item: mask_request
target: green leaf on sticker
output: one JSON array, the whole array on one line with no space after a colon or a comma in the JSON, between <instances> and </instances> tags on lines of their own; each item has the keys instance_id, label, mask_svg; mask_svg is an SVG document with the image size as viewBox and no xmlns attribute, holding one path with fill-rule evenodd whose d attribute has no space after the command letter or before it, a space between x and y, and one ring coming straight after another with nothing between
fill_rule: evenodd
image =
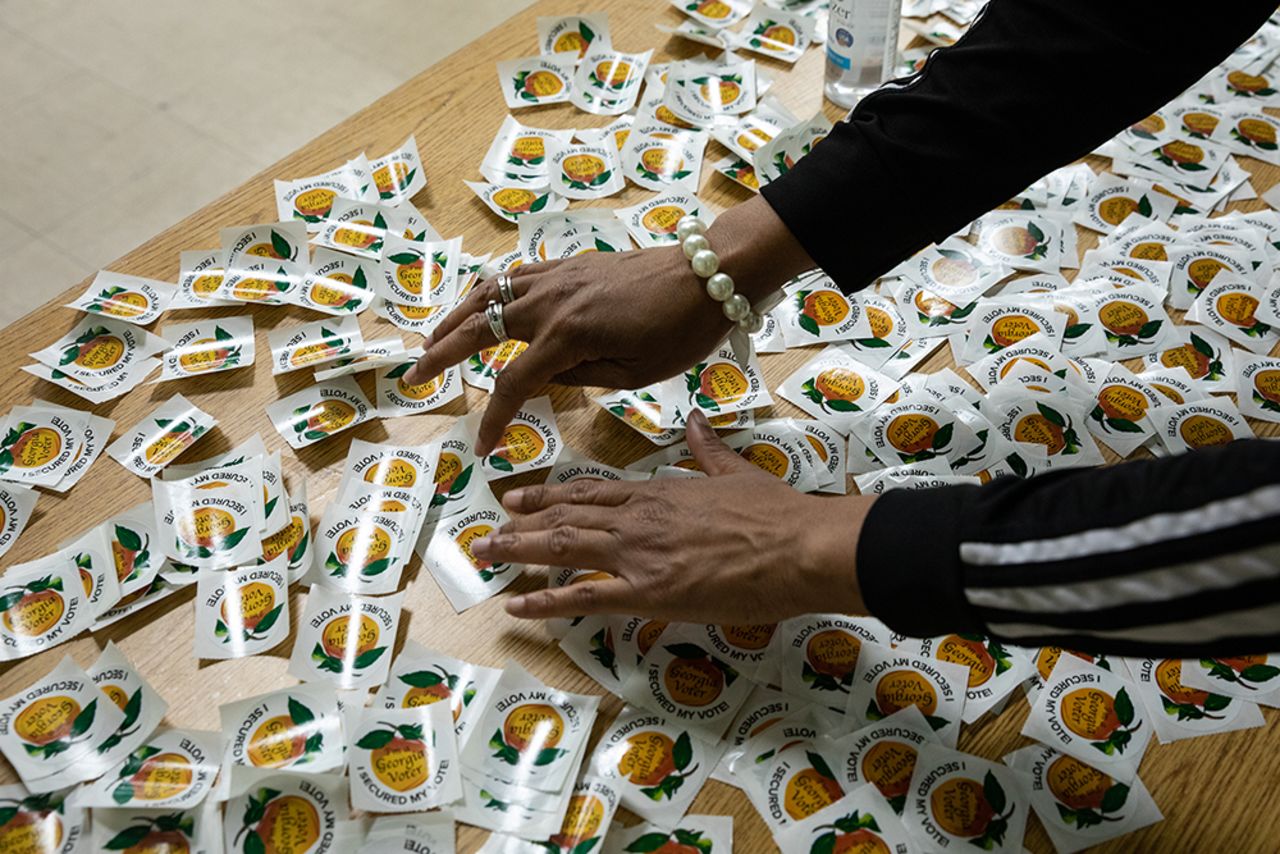
<instances>
[{"instance_id":1,"label":"green leaf on sticker","mask_svg":"<svg viewBox=\"0 0 1280 854\"><path fill-rule=\"evenodd\" d=\"M273 627L283 610L285 603L282 602L264 615L257 625L253 628L253 633L260 636L263 635Z\"/></svg>"},{"instance_id":2,"label":"green leaf on sticker","mask_svg":"<svg viewBox=\"0 0 1280 854\"><path fill-rule=\"evenodd\" d=\"M291 245L288 240L273 229L271 232L271 240L273 251L281 258L285 260L292 260L294 254Z\"/></svg>"},{"instance_id":3,"label":"green leaf on sticker","mask_svg":"<svg viewBox=\"0 0 1280 854\"><path fill-rule=\"evenodd\" d=\"M417 671L398 677L400 680L411 687L422 688L429 688L442 683L444 680L444 676L432 671Z\"/></svg>"},{"instance_id":4,"label":"green leaf on sticker","mask_svg":"<svg viewBox=\"0 0 1280 854\"><path fill-rule=\"evenodd\" d=\"M1065 427L1066 423L1062 415L1055 410L1042 403L1037 403L1037 409L1042 416L1051 423L1059 427Z\"/></svg>"},{"instance_id":5,"label":"green leaf on sticker","mask_svg":"<svg viewBox=\"0 0 1280 854\"><path fill-rule=\"evenodd\" d=\"M629 854L649 854L656 851L670 840L670 836L665 833L653 832L644 834L634 840L623 850Z\"/></svg>"},{"instance_id":6,"label":"green leaf on sticker","mask_svg":"<svg viewBox=\"0 0 1280 854\"><path fill-rule=\"evenodd\" d=\"M1125 804L1131 788L1127 785L1118 783L1112 785L1104 795L1101 805L1102 812L1114 812L1122 808Z\"/></svg>"},{"instance_id":7,"label":"green leaf on sticker","mask_svg":"<svg viewBox=\"0 0 1280 854\"><path fill-rule=\"evenodd\" d=\"M391 566L393 562L391 558L382 558L368 564L362 568L360 573L362 577L374 577L383 573Z\"/></svg>"},{"instance_id":8,"label":"green leaf on sticker","mask_svg":"<svg viewBox=\"0 0 1280 854\"><path fill-rule=\"evenodd\" d=\"M387 745L394 739L396 734L393 730L377 729L369 732L356 742L356 747L371 751L379 749Z\"/></svg>"},{"instance_id":9,"label":"green leaf on sticker","mask_svg":"<svg viewBox=\"0 0 1280 854\"><path fill-rule=\"evenodd\" d=\"M686 643L677 643L664 646L665 651L676 658L696 660L706 658L707 654L705 650L696 644Z\"/></svg>"},{"instance_id":10,"label":"green leaf on sticker","mask_svg":"<svg viewBox=\"0 0 1280 854\"><path fill-rule=\"evenodd\" d=\"M129 827L115 835L105 843L105 848L110 851L121 851L136 847L150 834L152 829L149 823Z\"/></svg>"},{"instance_id":11,"label":"green leaf on sticker","mask_svg":"<svg viewBox=\"0 0 1280 854\"><path fill-rule=\"evenodd\" d=\"M313 712L305 705L292 697L288 697L287 706L289 714L291 720L295 726L302 727L314 721L315 717Z\"/></svg>"},{"instance_id":12,"label":"green leaf on sticker","mask_svg":"<svg viewBox=\"0 0 1280 854\"><path fill-rule=\"evenodd\" d=\"M1245 681L1259 683L1270 681L1280 674L1280 668L1271 665L1263 664L1253 664L1243 669L1240 673L1240 678Z\"/></svg>"},{"instance_id":13,"label":"green leaf on sticker","mask_svg":"<svg viewBox=\"0 0 1280 854\"><path fill-rule=\"evenodd\" d=\"M538 752L533 761L534 766L539 767L543 767L551 764L567 753L566 750L558 748L544 748Z\"/></svg>"},{"instance_id":14,"label":"green leaf on sticker","mask_svg":"<svg viewBox=\"0 0 1280 854\"><path fill-rule=\"evenodd\" d=\"M675 768L679 771L683 771L689 764L692 760L692 746L690 737L687 732L681 732L674 744L673 748L672 757Z\"/></svg>"},{"instance_id":15,"label":"green leaf on sticker","mask_svg":"<svg viewBox=\"0 0 1280 854\"><path fill-rule=\"evenodd\" d=\"M987 771L983 781L983 795L995 813L999 814L1004 812L1006 804L1006 795L998 780L991 771Z\"/></svg>"},{"instance_id":16,"label":"green leaf on sticker","mask_svg":"<svg viewBox=\"0 0 1280 854\"><path fill-rule=\"evenodd\" d=\"M248 534L249 528L243 528L234 531L223 539L219 544L218 551L229 551L235 548L244 538Z\"/></svg>"},{"instance_id":17,"label":"green leaf on sticker","mask_svg":"<svg viewBox=\"0 0 1280 854\"><path fill-rule=\"evenodd\" d=\"M121 525L116 525L114 529L115 537L116 541L125 549L131 552L138 552L142 547L142 542L140 537L136 532L131 529Z\"/></svg>"},{"instance_id":18,"label":"green leaf on sticker","mask_svg":"<svg viewBox=\"0 0 1280 854\"><path fill-rule=\"evenodd\" d=\"M948 423L941 426L934 435L931 442L931 448L935 451L940 452L948 446L952 438L954 430L954 423Z\"/></svg>"},{"instance_id":19,"label":"green leaf on sticker","mask_svg":"<svg viewBox=\"0 0 1280 854\"><path fill-rule=\"evenodd\" d=\"M74 718L68 737L73 739L85 733L92 725L96 712L97 698L88 703L82 711Z\"/></svg>"},{"instance_id":20,"label":"green leaf on sticker","mask_svg":"<svg viewBox=\"0 0 1280 854\"><path fill-rule=\"evenodd\" d=\"M926 720L932 729L936 731L944 728L950 725L951 721L937 716L926 715Z\"/></svg>"},{"instance_id":21,"label":"green leaf on sticker","mask_svg":"<svg viewBox=\"0 0 1280 854\"><path fill-rule=\"evenodd\" d=\"M1125 688L1120 688L1115 697L1115 701L1114 706L1116 715L1121 725L1127 727L1132 723L1134 716L1134 708L1131 700Z\"/></svg>"},{"instance_id":22,"label":"green leaf on sticker","mask_svg":"<svg viewBox=\"0 0 1280 854\"><path fill-rule=\"evenodd\" d=\"M140 715L142 703L142 690L140 687L131 695L124 708L124 718L118 728L118 730L125 730L132 726L138 719Z\"/></svg>"},{"instance_id":23,"label":"green leaf on sticker","mask_svg":"<svg viewBox=\"0 0 1280 854\"><path fill-rule=\"evenodd\" d=\"M357 656L352 667L356 670L362 670L374 664L386 651L387 647L378 647L367 651Z\"/></svg>"}]
</instances>

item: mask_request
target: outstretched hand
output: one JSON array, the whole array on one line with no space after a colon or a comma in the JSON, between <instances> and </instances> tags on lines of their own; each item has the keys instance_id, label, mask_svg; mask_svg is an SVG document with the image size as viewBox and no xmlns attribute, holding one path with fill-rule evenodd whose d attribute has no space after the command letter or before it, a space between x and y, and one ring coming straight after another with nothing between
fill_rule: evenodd
<instances>
[{"instance_id":1,"label":"outstretched hand","mask_svg":"<svg viewBox=\"0 0 1280 854\"><path fill-rule=\"evenodd\" d=\"M502 502L516 517L496 533L473 543L473 555L486 560L601 570L615 577L511 597L505 605L509 613L520 618L553 618L599 613L636 614L660 619L720 623L764 623L812 612L865 613L854 572L858 533L874 497L813 497L799 492L740 457L718 437L700 412L689 420L688 440L696 462L710 477L642 482L580 481L561 486L535 486L510 491Z\"/></svg>"},{"instance_id":2,"label":"outstretched hand","mask_svg":"<svg viewBox=\"0 0 1280 854\"><path fill-rule=\"evenodd\" d=\"M478 433L477 454L487 454L521 406L547 382L634 389L677 374L710 352L731 328L718 303L710 299L678 246L621 253L593 253L568 259L518 267L510 274L516 299L503 309L507 333L530 347L499 373ZM721 260L721 267L752 302L814 265L766 202L759 198L726 212L709 230L708 238ZM488 303L500 299L495 279L483 282L426 338L424 355L404 379L409 384L423 383L481 350L498 344L483 312Z\"/></svg>"}]
</instances>

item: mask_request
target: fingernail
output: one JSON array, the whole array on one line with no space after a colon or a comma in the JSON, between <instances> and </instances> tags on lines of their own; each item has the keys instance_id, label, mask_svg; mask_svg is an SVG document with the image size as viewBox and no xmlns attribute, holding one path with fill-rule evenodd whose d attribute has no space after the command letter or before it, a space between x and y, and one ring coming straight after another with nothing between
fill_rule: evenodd
<instances>
[{"instance_id":1,"label":"fingernail","mask_svg":"<svg viewBox=\"0 0 1280 854\"><path fill-rule=\"evenodd\" d=\"M493 536L486 536L474 540L471 544L472 554L478 557L484 557L491 547L493 543Z\"/></svg>"},{"instance_id":2,"label":"fingernail","mask_svg":"<svg viewBox=\"0 0 1280 854\"><path fill-rule=\"evenodd\" d=\"M687 420L687 424L693 427L704 435L712 432L712 428L705 414L699 409L695 409Z\"/></svg>"},{"instance_id":3,"label":"fingernail","mask_svg":"<svg viewBox=\"0 0 1280 854\"><path fill-rule=\"evenodd\" d=\"M509 490L503 497L502 502L503 506L509 509L518 508L521 504L522 499L525 492L525 488L517 488Z\"/></svg>"},{"instance_id":4,"label":"fingernail","mask_svg":"<svg viewBox=\"0 0 1280 854\"><path fill-rule=\"evenodd\" d=\"M434 342L434 332L429 332L424 336L423 345L422 345L424 350L432 346Z\"/></svg>"},{"instance_id":5,"label":"fingernail","mask_svg":"<svg viewBox=\"0 0 1280 854\"><path fill-rule=\"evenodd\" d=\"M527 605L527 597L523 595L509 597L504 603L505 609L510 615L519 617L525 609Z\"/></svg>"}]
</instances>

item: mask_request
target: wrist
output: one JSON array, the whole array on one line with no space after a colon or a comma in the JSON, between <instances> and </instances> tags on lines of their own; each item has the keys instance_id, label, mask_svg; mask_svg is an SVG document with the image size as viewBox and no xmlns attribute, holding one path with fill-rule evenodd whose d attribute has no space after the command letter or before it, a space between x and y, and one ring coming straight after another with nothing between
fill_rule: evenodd
<instances>
[{"instance_id":1,"label":"wrist","mask_svg":"<svg viewBox=\"0 0 1280 854\"><path fill-rule=\"evenodd\" d=\"M707 239L720 260L720 269L733 278L736 291L747 297L753 305L779 288L787 281L817 266L763 197L758 197L724 212L708 229Z\"/></svg>"},{"instance_id":2,"label":"wrist","mask_svg":"<svg viewBox=\"0 0 1280 854\"><path fill-rule=\"evenodd\" d=\"M809 496L815 504L811 513L805 514L804 533L797 541L801 544L799 563L807 606L814 612L823 612L859 615L867 613L857 574L857 554L862 529L875 497L855 495L836 498ZM821 524L813 524L815 520L821 520Z\"/></svg>"}]
</instances>

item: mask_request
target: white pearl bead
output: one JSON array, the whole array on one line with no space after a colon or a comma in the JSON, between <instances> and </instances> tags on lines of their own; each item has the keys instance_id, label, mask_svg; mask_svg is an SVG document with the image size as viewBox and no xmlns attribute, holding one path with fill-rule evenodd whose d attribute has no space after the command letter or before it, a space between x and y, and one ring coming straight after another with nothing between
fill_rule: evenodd
<instances>
[{"instance_id":1,"label":"white pearl bead","mask_svg":"<svg viewBox=\"0 0 1280 854\"><path fill-rule=\"evenodd\" d=\"M741 321L750 315L751 308L750 304L746 297L739 294L734 294L722 304L722 309L726 317L732 321L737 322Z\"/></svg>"},{"instance_id":2,"label":"white pearl bead","mask_svg":"<svg viewBox=\"0 0 1280 854\"><path fill-rule=\"evenodd\" d=\"M693 234L683 240L682 247L686 258L692 259L697 252L709 249L710 245L706 237L700 234Z\"/></svg>"},{"instance_id":3,"label":"white pearl bead","mask_svg":"<svg viewBox=\"0 0 1280 854\"><path fill-rule=\"evenodd\" d=\"M709 296L714 300L718 302L723 302L734 294L734 284L732 279L726 274L717 272L708 279L706 283L706 290Z\"/></svg>"},{"instance_id":4,"label":"white pearl bead","mask_svg":"<svg viewBox=\"0 0 1280 854\"><path fill-rule=\"evenodd\" d=\"M717 255L709 249L701 249L694 254L691 259L691 265L694 272L698 277L708 278L717 272L719 267L719 259Z\"/></svg>"},{"instance_id":5,"label":"white pearl bead","mask_svg":"<svg viewBox=\"0 0 1280 854\"><path fill-rule=\"evenodd\" d=\"M682 241L695 234L705 234L707 226L701 220L693 216L684 216L678 222L676 231L678 238Z\"/></svg>"},{"instance_id":6,"label":"white pearl bead","mask_svg":"<svg viewBox=\"0 0 1280 854\"><path fill-rule=\"evenodd\" d=\"M759 332L763 329L765 322L762 316L753 311L747 317L739 321L739 325L749 334L755 334Z\"/></svg>"}]
</instances>

